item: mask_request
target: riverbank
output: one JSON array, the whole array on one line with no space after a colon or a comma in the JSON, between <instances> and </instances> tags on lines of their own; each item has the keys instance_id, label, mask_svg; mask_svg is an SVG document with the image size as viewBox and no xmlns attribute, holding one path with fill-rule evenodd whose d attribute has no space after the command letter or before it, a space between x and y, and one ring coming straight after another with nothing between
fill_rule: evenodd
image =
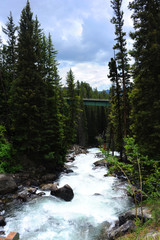
<instances>
[{"instance_id":1,"label":"riverbank","mask_svg":"<svg viewBox=\"0 0 160 240\"><path fill-rule=\"evenodd\" d=\"M139 186L135 184L135 185L131 187L133 190L134 194L130 195L132 193L128 192L128 193L133 199L134 202L136 197L137 213L136 215L136 208L128 211L119 216L119 219L115 225L115 226L108 234L108 238L105 239L107 240L111 240L115 239L120 240L152 240L156 239L159 240L160 238L160 227L158 227L160 222L160 199L159 201L156 197L156 201L152 199L147 199L145 194L144 196L143 194L143 199L142 206L143 214L140 207L141 197ZM112 174L119 178L120 179L126 179L126 177L124 176L122 171L120 171L120 168L114 168L114 172L112 169L113 165L114 164L109 161L107 164L108 169L111 169ZM128 176L128 181L131 181L130 176ZM142 219L143 216L143 221Z\"/></svg>"},{"instance_id":2,"label":"riverbank","mask_svg":"<svg viewBox=\"0 0 160 240\"><path fill-rule=\"evenodd\" d=\"M5 232L4 233L3 228L6 224L5 218L6 210L11 208L15 205L20 205L24 203L29 202L35 199L39 198L45 194L44 191L49 190L53 190L53 185L54 186L53 182L56 182L62 172L67 173L65 174L72 172L66 165L58 171L48 172L46 168L42 165L36 166L30 161L27 158L22 170L16 173L12 174L0 174L0 231L0 236L4 236ZM66 162L72 162L78 154L87 153L87 150L83 147L75 145L68 151L68 153L66 156Z\"/></svg>"}]
</instances>

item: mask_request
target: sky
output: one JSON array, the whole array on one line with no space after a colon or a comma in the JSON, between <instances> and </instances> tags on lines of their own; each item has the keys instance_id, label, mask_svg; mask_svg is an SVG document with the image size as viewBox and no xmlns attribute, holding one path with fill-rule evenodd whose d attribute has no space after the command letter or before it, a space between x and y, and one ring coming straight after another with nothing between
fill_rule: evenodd
<instances>
[{"instance_id":1,"label":"sky","mask_svg":"<svg viewBox=\"0 0 160 240\"><path fill-rule=\"evenodd\" d=\"M115 35L114 34L114 26L110 21L114 14L109 0L30 0L31 9L34 17L37 15L42 28L47 37L50 31L55 49L58 51L57 58L59 65L59 73L62 79L62 82L65 86L65 82L67 73L71 68L75 77L75 81L79 80L90 84L92 88L97 88L99 91L109 89L111 83L107 76L109 72L108 67L108 63L113 55L113 48ZM0 35L5 43L6 38L2 31L2 27L6 24L10 11L12 12L14 23L18 24L20 19L21 11L25 6L27 0L0 0ZM127 7L130 0L124 0L122 8L124 12L124 31L126 31L127 48L132 49L132 41L129 37L129 33L132 29L132 21L130 16L131 14Z\"/></svg>"}]
</instances>

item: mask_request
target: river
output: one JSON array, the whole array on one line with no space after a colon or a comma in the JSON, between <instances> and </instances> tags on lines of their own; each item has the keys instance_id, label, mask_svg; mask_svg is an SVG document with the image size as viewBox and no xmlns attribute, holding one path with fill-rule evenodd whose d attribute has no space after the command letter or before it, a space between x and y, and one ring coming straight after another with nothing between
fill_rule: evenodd
<instances>
[{"instance_id":1,"label":"river","mask_svg":"<svg viewBox=\"0 0 160 240\"><path fill-rule=\"evenodd\" d=\"M68 164L74 172L69 174L63 173L61 175L57 181L60 187L68 183L72 188L74 192L74 199L70 202L66 202L53 196L50 196L50 193L46 191L43 197L35 199L28 203L26 203L11 210L6 218L7 224L4 229L7 235L11 231L15 231L20 233L20 239L23 240L87 240L98 240L100 232L102 227L102 223L107 222L113 224L114 221L118 219L119 214L129 209L133 205L127 196L124 184L120 184L120 182L117 178L109 176L110 177L103 177L106 173L106 168L102 167L94 167L93 163L98 160L95 154L100 152L97 148L91 148L87 154L83 154L77 155L74 162Z\"/></svg>"}]
</instances>

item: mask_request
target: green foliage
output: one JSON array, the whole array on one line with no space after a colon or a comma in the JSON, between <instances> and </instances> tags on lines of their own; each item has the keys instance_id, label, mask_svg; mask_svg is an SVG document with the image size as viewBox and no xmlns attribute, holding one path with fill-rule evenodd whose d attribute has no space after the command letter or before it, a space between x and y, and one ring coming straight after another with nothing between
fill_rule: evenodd
<instances>
[{"instance_id":1,"label":"green foliage","mask_svg":"<svg viewBox=\"0 0 160 240\"><path fill-rule=\"evenodd\" d=\"M114 16L111 21L115 26L115 34L116 38L115 39L116 43L113 47L115 55L114 60L112 57L109 63L109 77L112 83L112 87L110 89L110 94L111 104L109 118L110 123L107 136L108 140L108 146L112 151L116 151L120 152L120 156L121 160L128 160L123 158L125 154L123 137L126 137L129 132L129 127L130 123L129 118L130 109L129 98L129 94L131 86L130 81L129 67L128 58L128 54L126 46L126 40L125 38L126 34L123 30L124 21L123 18L123 11L121 10L122 6L122 0L111 0L111 6L114 11Z\"/></svg>"},{"instance_id":2,"label":"green foliage","mask_svg":"<svg viewBox=\"0 0 160 240\"><path fill-rule=\"evenodd\" d=\"M110 155L109 150L106 154L106 150L102 150L102 152L106 155L106 159L109 164L111 164L111 168L109 168L109 172L114 172L118 170L118 168L121 172L126 178L128 182L128 190L134 198L135 204L137 210L137 194L140 195L141 212L142 216L142 222L143 220L143 216L142 205L143 195L146 195L144 191L143 190L143 174L144 172L142 171L143 167L141 166L143 166L141 161L145 159L144 158L139 152L139 150L137 144L135 144L135 140L131 137L130 139L129 137L124 139L126 152L128 158L128 162L127 163L123 162L120 162L118 158ZM134 187L134 186L138 187L138 192Z\"/></svg>"},{"instance_id":3,"label":"green foliage","mask_svg":"<svg viewBox=\"0 0 160 240\"><path fill-rule=\"evenodd\" d=\"M131 37L134 41L133 48L131 54L135 61L132 68L132 72L134 79L134 86L133 90L130 95L132 107L131 118L133 123L132 126L132 130L135 137L136 142L140 146L140 151L143 155L147 155L155 160L158 155L160 155L159 140L160 142L160 121L159 123L160 115L160 103L159 93L158 89L160 88L160 44L159 40L160 36L160 2L152 0L135 0L130 3L130 8L132 11L132 15L135 32L131 33Z\"/></svg>"},{"instance_id":4,"label":"green foliage","mask_svg":"<svg viewBox=\"0 0 160 240\"><path fill-rule=\"evenodd\" d=\"M66 83L67 81L67 96L70 101L70 103L67 108L68 113L68 117L66 119L66 139L69 145L74 143L76 139L77 129L78 120L80 108L80 97L78 96L78 92L75 85L75 80L74 75L71 69L70 70L67 74Z\"/></svg>"},{"instance_id":5,"label":"green foliage","mask_svg":"<svg viewBox=\"0 0 160 240\"><path fill-rule=\"evenodd\" d=\"M11 147L12 153L14 148L17 153L19 159L26 159L22 156L25 156L37 163L42 160L44 164L49 160L45 156L48 156L49 159L54 162L53 166L56 167L59 163L61 166L64 161L67 149L67 145L65 141L65 121L67 114L64 110L64 104L58 71L58 64L56 58L57 51L54 48L52 43L51 34L46 39L37 17L33 20L33 14L31 10L29 0L27 0L26 5L22 11L19 26L18 37L16 34L17 28L13 22L12 14L8 17L8 21L5 28L2 29L8 38L6 45L0 43L0 123L4 124L7 129L6 137L13 143L13 148ZM10 145L5 144L3 147L1 144L1 155L10 158ZM8 168L8 163L3 162L3 168ZM54 157L50 155L54 152Z\"/></svg>"},{"instance_id":6,"label":"green foliage","mask_svg":"<svg viewBox=\"0 0 160 240\"><path fill-rule=\"evenodd\" d=\"M158 196L150 198L149 197L148 201L147 201L151 209L152 215L152 221L156 227L159 226L160 220L160 200Z\"/></svg>"},{"instance_id":7,"label":"green foliage","mask_svg":"<svg viewBox=\"0 0 160 240\"><path fill-rule=\"evenodd\" d=\"M12 145L9 143L5 137L6 130L4 126L0 125L0 173L14 173L18 171L22 168L20 164L17 164L14 158L15 151L13 151Z\"/></svg>"},{"instance_id":8,"label":"green foliage","mask_svg":"<svg viewBox=\"0 0 160 240\"><path fill-rule=\"evenodd\" d=\"M109 128L110 126L110 132L108 148L112 148L112 150L116 150L116 151L120 152L120 156L122 160L123 146L123 134L122 125L123 127L122 121L123 117L122 116L122 97L121 99L122 92L120 84L120 76L119 76L116 62L112 57L111 60L109 63L109 65L110 73L108 77L110 78L112 83L112 87L110 89L110 98L111 104L109 118L110 123Z\"/></svg>"},{"instance_id":9,"label":"green foliage","mask_svg":"<svg viewBox=\"0 0 160 240\"><path fill-rule=\"evenodd\" d=\"M4 126L0 125L0 162L4 161L7 160L5 161L10 161L11 159L11 144L9 144L9 143L5 137L4 135L6 131Z\"/></svg>"}]
</instances>

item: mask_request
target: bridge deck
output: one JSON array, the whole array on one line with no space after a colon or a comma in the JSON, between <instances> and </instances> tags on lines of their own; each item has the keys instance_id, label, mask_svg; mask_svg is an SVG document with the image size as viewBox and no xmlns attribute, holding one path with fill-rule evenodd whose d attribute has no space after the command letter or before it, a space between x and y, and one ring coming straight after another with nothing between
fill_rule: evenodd
<instances>
[{"instance_id":1,"label":"bridge deck","mask_svg":"<svg viewBox=\"0 0 160 240\"><path fill-rule=\"evenodd\" d=\"M91 106L109 106L110 104L109 100L105 99L88 99L84 98L83 101L84 105Z\"/></svg>"},{"instance_id":2,"label":"bridge deck","mask_svg":"<svg viewBox=\"0 0 160 240\"><path fill-rule=\"evenodd\" d=\"M83 98L83 101L84 105L91 106L110 106L110 104L109 100L105 99L91 99ZM71 100L67 98L68 105L69 103L70 105L72 101Z\"/></svg>"}]
</instances>

